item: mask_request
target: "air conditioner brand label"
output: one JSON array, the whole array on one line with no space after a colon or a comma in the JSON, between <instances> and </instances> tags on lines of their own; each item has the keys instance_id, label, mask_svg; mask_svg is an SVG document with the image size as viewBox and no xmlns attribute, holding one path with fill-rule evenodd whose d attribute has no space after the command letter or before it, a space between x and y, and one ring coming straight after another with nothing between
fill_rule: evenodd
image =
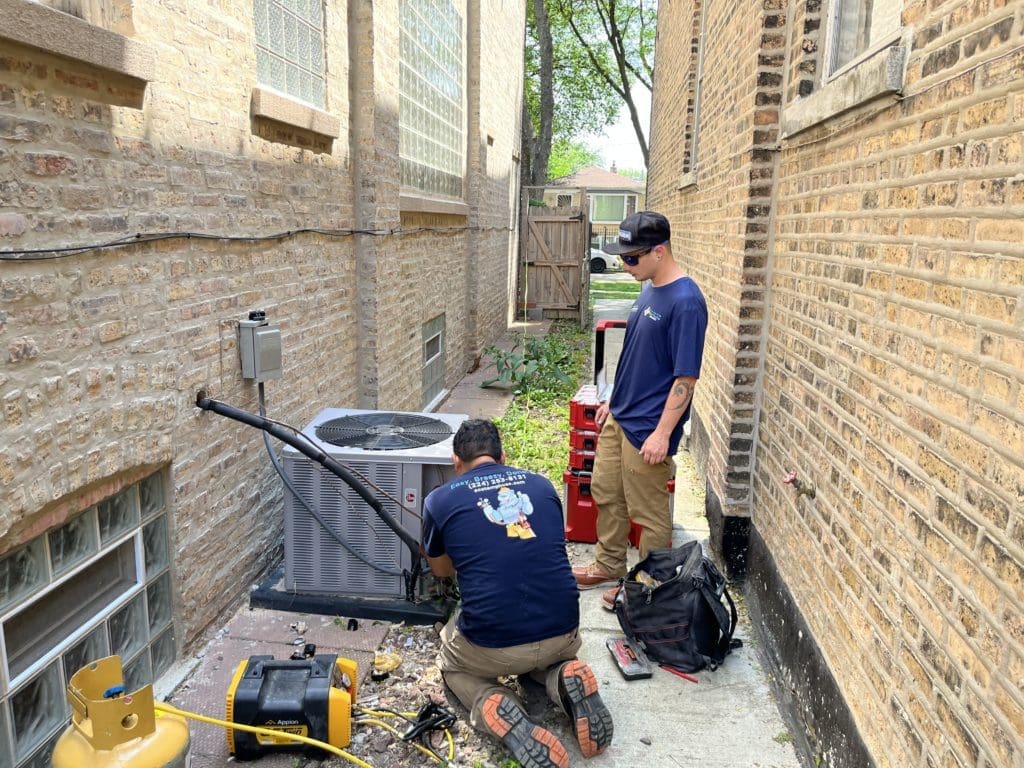
<instances>
[{"instance_id":1,"label":"air conditioner brand label","mask_svg":"<svg viewBox=\"0 0 1024 768\"><path fill-rule=\"evenodd\" d=\"M406 488L404 492L404 498L406 504L417 504L419 494L418 489L414 488Z\"/></svg>"}]
</instances>

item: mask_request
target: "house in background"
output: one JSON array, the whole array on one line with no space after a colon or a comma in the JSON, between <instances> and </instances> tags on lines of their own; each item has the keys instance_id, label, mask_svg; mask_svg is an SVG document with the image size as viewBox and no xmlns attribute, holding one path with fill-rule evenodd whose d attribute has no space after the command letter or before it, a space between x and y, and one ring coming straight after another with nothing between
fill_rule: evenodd
<instances>
[{"instance_id":1,"label":"house in background","mask_svg":"<svg viewBox=\"0 0 1024 768\"><path fill-rule=\"evenodd\" d=\"M611 171L596 167L586 167L569 176L554 180L543 191L543 203L549 207L579 207L584 196L588 197L592 247L599 247L608 240L617 239L619 225L626 216L645 207L645 183L615 173L614 165Z\"/></svg>"},{"instance_id":2,"label":"house in background","mask_svg":"<svg viewBox=\"0 0 1024 768\"><path fill-rule=\"evenodd\" d=\"M669 215L675 255L704 290L710 312L703 373L695 392L691 448L705 478L712 542L735 576L746 575L750 615L765 628L780 679L811 739L817 763L835 768L1024 765L1024 217L1024 38L1021 2L818 0L679 0L659 4L648 205Z\"/></svg>"},{"instance_id":3,"label":"house in background","mask_svg":"<svg viewBox=\"0 0 1024 768\"><path fill-rule=\"evenodd\" d=\"M0 766L44 765L69 712L64 683L83 661L113 652L123 657L129 689L159 677L237 602L282 551L281 492L258 431L196 409L197 392L255 412L263 394L240 374L238 324L256 309L281 328L281 376L264 385L268 416L301 428L327 406L408 411L430 409L509 322L516 264L524 3L432 0L218 3L154 3L131 0L0 0L0 641Z\"/></svg>"}]
</instances>

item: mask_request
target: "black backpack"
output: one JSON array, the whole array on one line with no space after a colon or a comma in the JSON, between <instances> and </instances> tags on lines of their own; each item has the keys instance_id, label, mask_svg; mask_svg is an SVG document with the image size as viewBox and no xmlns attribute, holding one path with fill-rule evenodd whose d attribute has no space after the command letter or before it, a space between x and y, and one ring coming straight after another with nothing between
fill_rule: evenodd
<instances>
[{"instance_id":1,"label":"black backpack","mask_svg":"<svg viewBox=\"0 0 1024 768\"><path fill-rule=\"evenodd\" d=\"M686 672L693 672L705 668L716 669L732 649L743 644L733 637L737 621L737 612L723 576L703 552L699 541L691 541L677 548L654 548L621 580L614 606L620 625L627 636L641 645L647 656L655 661ZM637 579L642 570L649 578ZM728 603L729 611L722 601L723 595Z\"/></svg>"}]
</instances>

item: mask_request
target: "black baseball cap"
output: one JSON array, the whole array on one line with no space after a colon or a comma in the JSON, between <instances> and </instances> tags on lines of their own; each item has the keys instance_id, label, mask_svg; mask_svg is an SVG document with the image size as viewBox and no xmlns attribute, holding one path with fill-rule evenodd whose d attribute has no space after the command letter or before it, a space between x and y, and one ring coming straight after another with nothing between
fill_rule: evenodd
<instances>
[{"instance_id":1,"label":"black baseball cap","mask_svg":"<svg viewBox=\"0 0 1024 768\"><path fill-rule=\"evenodd\" d=\"M625 218L620 224L618 241L601 246L606 253L615 254L627 254L656 246L671 240L670 226L666 217L659 213L651 211L640 211Z\"/></svg>"}]
</instances>

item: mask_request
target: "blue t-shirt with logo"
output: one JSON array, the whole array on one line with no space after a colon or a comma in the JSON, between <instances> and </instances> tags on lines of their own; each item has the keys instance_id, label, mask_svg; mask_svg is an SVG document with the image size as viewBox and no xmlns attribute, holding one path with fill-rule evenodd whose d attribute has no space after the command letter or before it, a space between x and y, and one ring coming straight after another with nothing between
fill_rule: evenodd
<instances>
[{"instance_id":1,"label":"blue t-shirt with logo","mask_svg":"<svg viewBox=\"0 0 1024 768\"><path fill-rule=\"evenodd\" d=\"M610 405L611 413L623 429L630 442L638 449L659 423L673 380L683 376L699 378L708 316L705 300L697 284L689 277L683 277L659 288L649 284L644 287L630 311L621 354L617 364ZM675 455L690 409L688 405L670 437L669 455Z\"/></svg>"},{"instance_id":2,"label":"blue t-shirt with logo","mask_svg":"<svg viewBox=\"0 0 1024 768\"><path fill-rule=\"evenodd\" d=\"M423 546L430 558L448 554L456 570L462 599L462 610L457 624L465 637L478 646L497 648L535 642L571 632L579 626L578 590L566 552L561 501L551 482L539 474L495 463L486 463L468 471L430 493L424 501Z\"/></svg>"}]
</instances>

